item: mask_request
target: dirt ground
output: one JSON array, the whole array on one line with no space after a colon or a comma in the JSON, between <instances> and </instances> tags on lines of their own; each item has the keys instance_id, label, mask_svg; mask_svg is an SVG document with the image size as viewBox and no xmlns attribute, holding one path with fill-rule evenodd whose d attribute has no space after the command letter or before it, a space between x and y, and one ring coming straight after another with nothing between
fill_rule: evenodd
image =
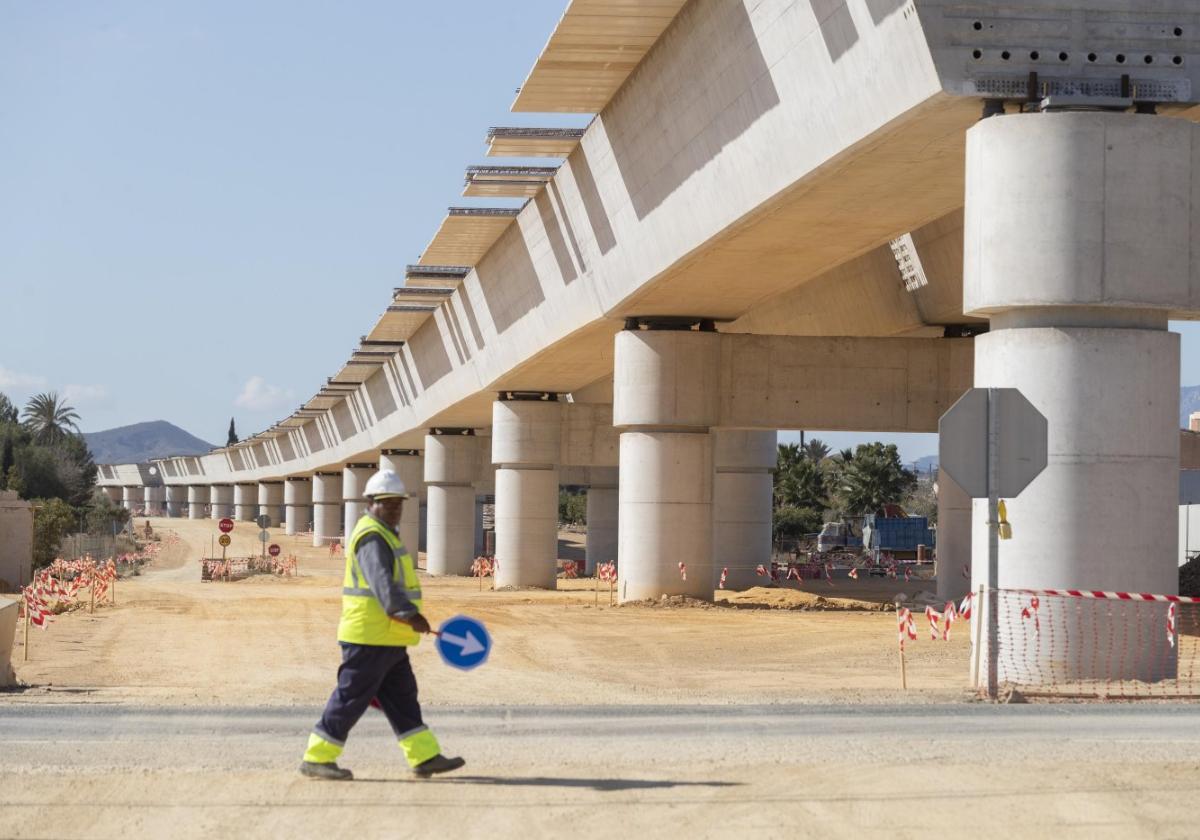
<instances>
[{"instance_id":1,"label":"dirt ground","mask_svg":"<svg viewBox=\"0 0 1200 840\"><path fill-rule=\"evenodd\" d=\"M413 652L426 715L450 750L468 756L467 773L424 783L407 776L381 716L369 712L346 747L357 781L348 785L313 784L294 771L306 733L331 689L339 654L335 638L342 558L280 534L275 540L299 558L300 577L203 584L198 563L217 533L212 521L151 520L160 533L174 531L181 539L140 576L118 582L116 606L67 614L31 636L28 662L19 641L12 659L25 688L0 694L0 838L261 837L614 837L636 832L647 837L925 837L931 832L968 832L977 837L1193 837L1179 807L1200 784L1200 708L1168 707L1004 706L974 704L966 688L968 636L957 624L951 642L931 642L922 616L919 641L909 644L907 692L900 691L895 614L878 610L897 590L913 593L929 584L880 581L807 582L802 589L719 593L717 606L609 606L588 580L561 581L559 591L494 592L470 579L424 579L426 611L434 623L461 612L484 620L495 642L490 662L469 674L444 667L429 643ZM232 537L235 556L258 550L254 527L240 522ZM578 536L564 535L563 556L578 553Z\"/></svg>"},{"instance_id":2,"label":"dirt ground","mask_svg":"<svg viewBox=\"0 0 1200 840\"><path fill-rule=\"evenodd\" d=\"M897 590L917 591L929 584L869 581L806 582L804 590L755 589L741 594L718 592L718 607L609 606L607 589L597 597L591 580L560 581L560 591L494 592L474 579L424 578L426 612L434 624L461 612L484 621L495 644L488 666L467 674L443 667L430 643L413 652L424 701L435 705L488 704L665 703L924 702L963 698L965 691L968 647L965 632L955 633L950 642L931 643L923 626L921 641L908 645L908 692L900 693L895 615L868 604L847 603L849 611L805 611L820 599L874 597L885 600ZM61 616L46 631L31 631L29 661L23 661L19 637L13 658L18 678L32 688L2 702L35 702L47 693L90 697L104 702L285 705L321 703L327 696L340 655L334 636L340 605L341 558L279 533L275 541L299 559L299 578L256 577L232 583L201 583L198 563L217 531L212 521L151 520L158 532L175 531L181 542L140 576L119 582L116 606ZM258 549L255 526L240 522L232 536L231 557Z\"/></svg>"}]
</instances>

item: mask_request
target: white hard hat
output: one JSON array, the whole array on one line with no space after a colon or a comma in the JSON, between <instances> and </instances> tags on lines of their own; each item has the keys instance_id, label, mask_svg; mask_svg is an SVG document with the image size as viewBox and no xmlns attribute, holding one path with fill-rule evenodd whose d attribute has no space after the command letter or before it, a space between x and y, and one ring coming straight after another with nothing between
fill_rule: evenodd
<instances>
[{"instance_id":1,"label":"white hard hat","mask_svg":"<svg viewBox=\"0 0 1200 840\"><path fill-rule=\"evenodd\" d=\"M391 498L397 497L402 498L408 498L409 494L405 485L396 472L389 470L379 470L367 482L364 492L365 496L372 499Z\"/></svg>"}]
</instances>

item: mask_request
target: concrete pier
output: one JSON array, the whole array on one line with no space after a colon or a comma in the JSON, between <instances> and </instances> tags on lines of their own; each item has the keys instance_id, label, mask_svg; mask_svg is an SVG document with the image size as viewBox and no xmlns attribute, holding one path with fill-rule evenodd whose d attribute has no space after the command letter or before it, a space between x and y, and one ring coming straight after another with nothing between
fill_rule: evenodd
<instances>
[{"instance_id":1,"label":"concrete pier","mask_svg":"<svg viewBox=\"0 0 1200 840\"><path fill-rule=\"evenodd\" d=\"M258 484L240 483L234 486L234 500L235 518L240 521L252 522L256 520L258 513Z\"/></svg>"},{"instance_id":2,"label":"concrete pier","mask_svg":"<svg viewBox=\"0 0 1200 840\"><path fill-rule=\"evenodd\" d=\"M562 410L556 394L527 395L501 394L501 398L493 403L492 462L495 466L496 586L556 588L557 571L558 476L561 442Z\"/></svg>"},{"instance_id":3,"label":"concrete pier","mask_svg":"<svg viewBox=\"0 0 1200 840\"><path fill-rule=\"evenodd\" d=\"M1049 464L1007 508L1014 538L1000 542L999 588L1070 588L1174 594L1177 590L1177 508L1179 480L1179 337L1166 329L1171 313L1196 310L1194 229L1200 185L1193 149L1200 148L1200 131L1193 122L1150 115L1088 112L1011 115L986 119L968 132L964 284L964 312L990 318L991 330L976 339L975 385L1018 388L1049 421ZM1141 627L1096 619L1080 629L1069 661L1054 662L1058 678L1147 677L1173 654L1163 631L1166 607L1146 604ZM985 501L975 500L973 527L973 587L986 582L988 539ZM1005 598L999 618L1002 646L1016 647L1021 629L1020 598ZM1043 662L1030 662L1019 655L1001 657L999 679L1038 680ZM1044 657L1062 655L1041 646Z\"/></svg>"},{"instance_id":4,"label":"concrete pier","mask_svg":"<svg viewBox=\"0 0 1200 840\"><path fill-rule=\"evenodd\" d=\"M770 562L772 550L773 472L778 461L776 432L729 430L713 432L714 454L713 506L714 510L713 588L718 588L721 571L728 568L725 590L743 590L761 584L763 580L754 573L756 566Z\"/></svg>"},{"instance_id":5,"label":"concrete pier","mask_svg":"<svg viewBox=\"0 0 1200 840\"><path fill-rule=\"evenodd\" d=\"M285 531L286 535L291 536L308 531L312 518L312 481L307 477L288 477L284 484L284 503Z\"/></svg>"},{"instance_id":6,"label":"concrete pier","mask_svg":"<svg viewBox=\"0 0 1200 840\"><path fill-rule=\"evenodd\" d=\"M587 525L585 563L587 575L595 575L597 564L617 562L619 533L618 516L618 495L619 469L611 467L590 467L590 482L587 492L586 509Z\"/></svg>"},{"instance_id":7,"label":"concrete pier","mask_svg":"<svg viewBox=\"0 0 1200 840\"><path fill-rule=\"evenodd\" d=\"M424 495L423 460L420 450L389 449L381 452L379 463L379 470L389 469L396 472L405 485L411 497L404 503L399 531L400 538L415 560L418 556L420 544L420 499Z\"/></svg>"},{"instance_id":8,"label":"concrete pier","mask_svg":"<svg viewBox=\"0 0 1200 840\"><path fill-rule=\"evenodd\" d=\"M366 483L369 479L379 469L373 464L354 463L345 465L342 472L342 494L344 506L344 519L346 531L351 532L361 516L366 512L367 502L364 493Z\"/></svg>"},{"instance_id":9,"label":"concrete pier","mask_svg":"<svg viewBox=\"0 0 1200 840\"><path fill-rule=\"evenodd\" d=\"M620 451L618 596L622 602L671 595L686 595L707 600L713 599L713 528L712 524L713 448L709 430L717 418L717 364L720 338L717 332L688 330L626 330L615 337L614 424L620 431ZM682 561L690 571L685 578L677 565Z\"/></svg>"},{"instance_id":10,"label":"concrete pier","mask_svg":"<svg viewBox=\"0 0 1200 840\"><path fill-rule=\"evenodd\" d=\"M341 537L342 497L342 474L338 472L318 472L313 476L312 483L313 526L312 546L317 547L328 545Z\"/></svg>"},{"instance_id":11,"label":"concrete pier","mask_svg":"<svg viewBox=\"0 0 1200 840\"><path fill-rule=\"evenodd\" d=\"M144 488L140 486L126 486L122 488L122 499L121 504L128 511L133 512L141 508L144 503Z\"/></svg>"},{"instance_id":12,"label":"concrete pier","mask_svg":"<svg viewBox=\"0 0 1200 840\"><path fill-rule=\"evenodd\" d=\"M165 513L168 517L177 518L184 516L187 506L188 488L183 485L167 485L165 488Z\"/></svg>"},{"instance_id":13,"label":"concrete pier","mask_svg":"<svg viewBox=\"0 0 1200 840\"><path fill-rule=\"evenodd\" d=\"M269 517L271 527L281 527L285 521L284 498L284 482L278 481L258 482L258 513Z\"/></svg>"},{"instance_id":14,"label":"concrete pier","mask_svg":"<svg viewBox=\"0 0 1200 840\"><path fill-rule=\"evenodd\" d=\"M936 545L937 579L937 593L940 600L959 600L970 590L972 583L972 500L944 470L939 469L938 478Z\"/></svg>"},{"instance_id":15,"label":"concrete pier","mask_svg":"<svg viewBox=\"0 0 1200 840\"><path fill-rule=\"evenodd\" d=\"M432 575L469 575L474 550L475 490L472 483L478 473L479 453L479 439L472 430L436 430L425 438L424 476L427 487L427 570Z\"/></svg>"},{"instance_id":16,"label":"concrete pier","mask_svg":"<svg viewBox=\"0 0 1200 840\"><path fill-rule=\"evenodd\" d=\"M232 485L224 484L215 484L210 486L210 516L214 519L218 519L232 517L234 512L234 489Z\"/></svg>"},{"instance_id":17,"label":"concrete pier","mask_svg":"<svg viewBox=\"0 0 1200 840\"><path fill-rule=\"evenodd\" d=\"M160 485L144 486L143 493L142 507L146 516L162 516L165 497L164 487Z\"/></svg>"},{"instance_id":18,"label":"concrete pier","mask_svg":"<svg viewBox=\"0 0 1200 840\"><path fill-rule=\"evenodd\" d=\"M210 487L207 485L189 485L187 488L188 510L188 518L191 520L197 520L206 518L206 509L210 500Z\"/></svg>"}]
</instances>

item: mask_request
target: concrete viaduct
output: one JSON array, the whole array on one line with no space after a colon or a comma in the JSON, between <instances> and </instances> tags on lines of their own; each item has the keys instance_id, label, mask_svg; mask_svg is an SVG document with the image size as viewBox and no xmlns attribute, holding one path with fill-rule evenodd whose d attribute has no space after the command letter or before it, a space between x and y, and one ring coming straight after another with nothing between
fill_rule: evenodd
<instances>
[{"instance_id":1,"label":"concrete viaduct","mask_svg":"<svg viewBox=\"0 0 1200 840\"><path fill-rule=\"evenodd\" d=\"M425 498L429 572L462 575L474 557L475 495L494 490L499 585L554 587L558 486L589 485L589 561L619 559L618 593L624 601L677 593L711 599L715 574L728 565L734 587L753 582L753 566L768 559L776 429L934 432L940 415L971 385L1019 387L1050 421L1049 468L1008 506L1016 537L1002 545L1000 586L1176 592L1179 342L1167 323L1200 311L1200 108L1200 8L1186 0L1027 0L1022 4L928 0L572 0L512 106L516 112L594 112L586 130L492 129L488 154L558 158L553 166L471 166L464 195L527 197L522 209L454 208L350 359L301 409L253 438L207 455L103 468L101 482L117 500L194 517L269 513L295 533L312 520L314 543L335 538L361 512L364 480L380 465L395 468ZM982 583L985 515L943 478L939 511L944 595ZM416 543L415 505L404 538Z\"/></svg>"}]
</instances>

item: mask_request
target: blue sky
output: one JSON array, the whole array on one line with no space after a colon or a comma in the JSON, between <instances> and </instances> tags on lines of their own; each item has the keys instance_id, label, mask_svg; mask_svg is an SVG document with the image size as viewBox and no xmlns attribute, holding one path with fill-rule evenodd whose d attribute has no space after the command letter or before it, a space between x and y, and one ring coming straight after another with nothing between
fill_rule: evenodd
<instances>
[{"instance_id":1,"label":"blue sky","mask_svg":"<svg viewBox=\"0 0 1200 840\"><path fill-rule=\"evenodd\" d=\"M586 116L511 115L509 106L567 0L314 3L0 2L0 301L0 389L19 402L42 390L59 390L79 409L85 432L151 419L166 419L207 440L222 443L231 414L246 435L286 415L338 369L428 242L448 205L482 203L459 197L465 165L486 162L483 139L489 125L584 125ZM1184 384L1200 384L1200 327L1184 327ZM898 436L908 460L936 451L935 437ZM858 435L819 435L841 447L863 438Z\"/></svg>"}]
</instances>

